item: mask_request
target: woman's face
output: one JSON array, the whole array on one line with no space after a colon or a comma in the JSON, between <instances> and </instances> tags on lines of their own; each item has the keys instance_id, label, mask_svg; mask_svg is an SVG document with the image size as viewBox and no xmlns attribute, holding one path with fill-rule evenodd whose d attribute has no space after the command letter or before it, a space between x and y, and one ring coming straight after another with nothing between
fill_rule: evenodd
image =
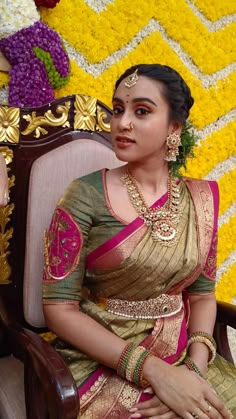
<instances>
[{"instance_id":1,"label":"woman's face","mask_svg":"<svg viewBox=\"0 0 236 419\"><path fill-rule=\"evenodd\" d=\"M113 144L116 155L121 161L134 162L160 161L163 163L166 155L166 139L169 134L174 132L180 134L181 128L178 122L171 122L169 118L169 106L163 94L164 85L160 82L148 78L144 76L139 76L137 83L129 89L125 85L126 78L122 81L115 92L113 99L113 115L111 121L111 128Z\"/></svg>"}]
</instances>

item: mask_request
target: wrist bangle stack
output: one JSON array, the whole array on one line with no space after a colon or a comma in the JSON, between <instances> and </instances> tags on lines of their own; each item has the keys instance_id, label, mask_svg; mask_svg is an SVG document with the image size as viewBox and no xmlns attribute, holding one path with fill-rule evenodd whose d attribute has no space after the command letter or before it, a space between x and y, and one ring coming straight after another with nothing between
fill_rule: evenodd
<instances>
[{"instance_id":1,"label":"wrist bangle stack","mask_svg":"<svg viewBox=\"0 0 236 419\"><path fill-rule=\"evenodd\" d=\"M136 347L137 346L132 343L128 343L122 352L118 363L116 368L117 372L118 375L124 378L125 378L126 366L131 353Z\"/></svg>"},{"instance_id":2,"label":"wrist bangle stack","mask_svg":"<svg viewBox=\"0 0 236 419\"><path fill-rule=\"evenodd\" d=\"M186 365L188 369L193 371L197 373L200 377L204 377L203 376L200 370L192 359L191 357L187 356L186 356L184 360L184 364Z\"/></svg>"},{"instance_id":3,"label":"wrist bangle stack","mask_svg":"<svg viewBox=\"0 0 236 419\"><path fill-rule=\"evenodd\" d=\"M143 372L144 364L146 360L152 353L148 350L141 346L138 346L131 343L128 343L124 349L120 357L119 361L117 365L117 374L122 377L127 379L127 380L135 383L139 386L146 387L149 383L143 379Z\"/></svg>"},{"instance_id":4,"label":"wrist bangle stack","mask_svg":"<svg viewBox=\"0 0 236 419\"><path fill-rule=\"evenodd\" d=\"M147 359L150 355L154 355L148 350L145 349L140 356L135 367L133 377L133 381L138 385L142 387L146 387L150 384L143 378L143 372L144 364Z\"/></svg>"},{"instance_id":5,"label":"wrist bangle stack","mask_svg":"<svg viewBox=\"0 0 236 419\"><path fill-rule=\"evenodd\" d=\"M190 337L188 341L187 348L188 349L191 344L195 342L199 342L204 344L208 347L209 353L208 364L212 364L216 356L216 343L213 337L207 333L205 332L200 332L194 332Z\"/></svg>"}]
</instances>

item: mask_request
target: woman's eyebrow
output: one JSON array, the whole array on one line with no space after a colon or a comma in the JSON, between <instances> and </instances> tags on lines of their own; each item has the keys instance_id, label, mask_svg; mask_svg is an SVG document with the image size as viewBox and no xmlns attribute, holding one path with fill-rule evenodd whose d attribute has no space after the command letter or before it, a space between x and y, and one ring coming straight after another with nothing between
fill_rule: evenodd
<instances>
[{"instance_id":1,"label":"woman's eyebrow","mask_svg":"<svg viewBox=\"0 0 236 419\"><path fill-rule=\"evenodd\" d=\"M157 107L157 104L149 98L145 97L140 97L132 99L132 102L136 103L137 102L148 102L152 104ZM113 97L112 101L114 102L118 102L123 103L125 102L121 99L117 97Z\"/></svg>"}]
</instances>

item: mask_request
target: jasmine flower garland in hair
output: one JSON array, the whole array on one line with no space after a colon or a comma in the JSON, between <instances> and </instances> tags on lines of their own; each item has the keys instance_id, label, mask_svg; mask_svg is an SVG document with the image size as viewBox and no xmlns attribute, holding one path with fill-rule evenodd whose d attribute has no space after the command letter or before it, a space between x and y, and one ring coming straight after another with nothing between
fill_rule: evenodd
<instances>
[{"instance_id":1,"label":"jasmine flower garland in hair","mask_svg":"<svg viewBox=\"0 0 236 419\"><path fill-rule=\"evenodd\" d=\"M193 149L195 145L198 138L194 132L194 129L192 123L188 120L185 125L185 126L182 131L181 136L181 145L179 148L179 154L176 158L176 162L171 162L169 163L171 170L172 174L177 177L181 177L180 170L182 168L186 169L186 167L187 159L194 156L194 154Z\"/></svg>"}]
</instances>

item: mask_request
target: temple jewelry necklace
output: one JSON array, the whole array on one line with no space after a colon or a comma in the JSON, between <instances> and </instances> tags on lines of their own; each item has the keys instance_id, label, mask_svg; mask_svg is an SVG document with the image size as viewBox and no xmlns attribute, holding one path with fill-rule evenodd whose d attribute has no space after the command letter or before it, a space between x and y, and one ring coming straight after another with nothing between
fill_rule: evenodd
<instances>
[{"instance_id":1,"label":"temple jewelry necklace","mask_svg":"<svg viewBox=\"0 0 236 419\"><path fill-rule=\"evenodd\" d=\"M138 187L137 182L133 175L128 170L121 178L122 183L126 186L130 200L135 210L144 221L145 224L150 227L153 241L156 241L165 246L171 247L177 242L178 234L177 225L179 222L181 214L179 207L179 201L180 195L178 185L176 185L176 179L171 177L171 174L168 175L168 200L167 205L162 208L161 207L149 208L146 204L144 199Z\"/></svg>"}]
</instances>

